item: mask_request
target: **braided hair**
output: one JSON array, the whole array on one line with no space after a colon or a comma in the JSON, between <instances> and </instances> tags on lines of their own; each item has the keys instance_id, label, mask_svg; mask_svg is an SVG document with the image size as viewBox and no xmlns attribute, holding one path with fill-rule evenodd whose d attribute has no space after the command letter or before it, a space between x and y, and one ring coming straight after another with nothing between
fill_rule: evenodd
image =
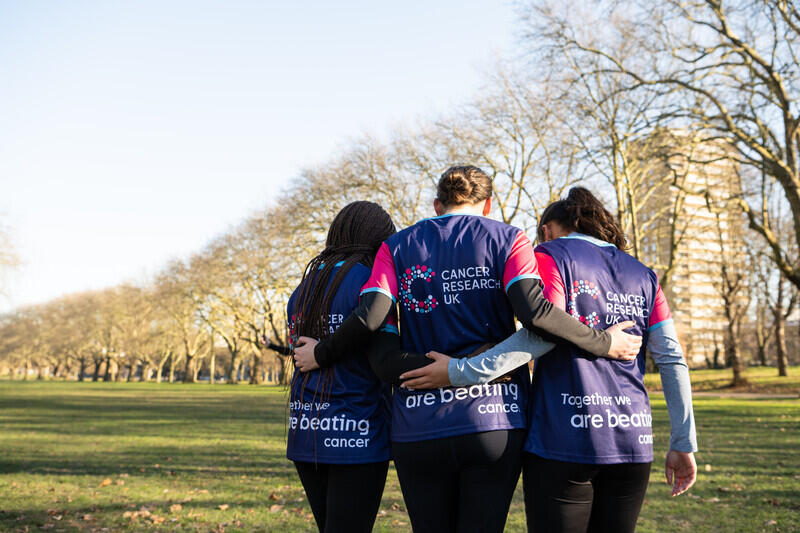
<instances>
[{"instance_id":1,"label":"braided hair","mask_svg":"<svg viewBox=\"0 0 800 533\"><path fill-rule=\"evenodd\" d=\"M390 216L378 203L363 201L355 201L345 206L334 219L328 231L325 249L308 263L304 272L296 306L297 314L295 325L297 335L321 339L329 335L329 317L332 301L341 283L351 268L357 263L371 267L378 250L384 240L396 232ZM344 261L332 281L331 276L338 263Z\"/></svg>"},{"instance_id":2,"label":"braided hair","mask_svg":"<svg viewBox=\"0 0 800 533\"><path fill-rule=\"evenodd\" d=\"M539 221L537 234L540 242L544 241L543 225L554 220L566 230L579 232L613 244L620 250L625 250L628 246L624 232L616 219L588 189L581 187L572 187L566 198L559 200L546 207Z\"/></svg>"},{"instance_id":3,"label":"braided hair","mask_svg":"<svg viewBox=\"0 0 800 533\"><path fill-rule=\"evenodd\" d=\"M295 335L321 339L330 335L329 318L332 302L341 283L354 265L358 263L371 267L380 246L386 239L395 233L395 227L389 214L377 203L366 201L356 201L345 206L334 219L328 231L325 249L308 263L304 271L295 308ZM333 368L323 369L322 378L319 383L322 390L315 391L315 396L328 397L333 380ZM310 373L294 376L303 380L304 387ZM340 261L342 263L335 275L331 275Z\"/></svg>"}]
</instances>

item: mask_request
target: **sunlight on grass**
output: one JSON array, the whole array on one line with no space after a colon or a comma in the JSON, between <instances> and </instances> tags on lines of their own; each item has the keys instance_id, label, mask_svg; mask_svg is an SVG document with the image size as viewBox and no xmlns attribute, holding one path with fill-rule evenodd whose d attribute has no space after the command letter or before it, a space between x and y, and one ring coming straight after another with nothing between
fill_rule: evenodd
<instances>
[{"instance_id":1,"label":"sunlight on grass","mask_svg":"<svg viewBox=\"0 0 800 533\"><path fill-rule=\"evenodd\" d=\"M292 466L285 458L285 392L277 387L79 383L40 383L0 382L0 530L107 531L313 531L313 519ZM700 472L698 483L688 496L672 499L663 480L662 462L668 437L668 420L660 393L653 394L656 458L646 503L639 522L639 531L792 531L798 528L800 473L797 450L800 445L800 404L797 400L747 400L699 398L695 402L701 451L697 456ZM391 469L375 531L410 531L395 473ZM508 523L507 531L524 531L522 492L518 486Z\"/></svg>"}]
</instances>

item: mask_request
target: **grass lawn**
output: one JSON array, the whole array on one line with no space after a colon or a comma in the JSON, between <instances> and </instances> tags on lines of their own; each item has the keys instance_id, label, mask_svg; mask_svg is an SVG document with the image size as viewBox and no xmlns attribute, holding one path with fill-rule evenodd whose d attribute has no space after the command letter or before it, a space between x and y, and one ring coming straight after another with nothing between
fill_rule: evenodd
<instances>
[{"instance_id":1,"label":"grass lawn","mask_svg":"<svg viewBox=\"0 0 800 533\"><path fill-rule=\"evenodd\" d=\"M0 382L0 531L314 531L313 519L291 464L284 458L285 392L275 387L37 382ZM668 437L668 418L659 392L653 400L657 457L646 502L639 523L639 531L800 531L800 401L697 398L695 403L701 450L697 455L700 471L698 483L688 496L671 499L663 478L662 462ZM410 531L395 473L391 469L376 525L376 531ZM523 495L519 486L509 518L507 531L524 531Z\"/></svg>"},{"instance_id":2,"label":"grass lawn","mask_svg":"<svg viewBox=\"0 0 800 533\"><path fill-rule=\"evenodd\" d=\"M800 365L787 368L788 377L779 377L777 369L773 367L747 367L744 372L744 376L749 383L743 387L731 388L732 374L731 369L691 370L692 387L694 391L729 393L755 393L778 394L791 394L800 395ZM645 375L645 383L649 390L660 390L660 378L657 372Z\"/></svg>"}]
</instances>

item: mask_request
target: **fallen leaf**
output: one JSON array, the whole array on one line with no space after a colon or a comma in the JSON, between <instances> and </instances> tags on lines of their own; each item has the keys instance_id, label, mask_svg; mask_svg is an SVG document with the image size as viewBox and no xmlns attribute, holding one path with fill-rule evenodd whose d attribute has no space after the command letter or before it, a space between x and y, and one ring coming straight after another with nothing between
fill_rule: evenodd
<instances>
[{"instance_id":1,"label":"fallen leaf","mask_svg":"<svg viewBox=\"0 0 800 533\"><path fill-rule=\"evenodd\" d=\"M126 484L125 483L125 481L120 479L119 479L114 483L119 486Z\"/></svg>"},{"instance_id":2,"label":"fallen leaf","mask_svg":"<svg viewBox=\"0 0 800 533\"><path fill-rule=\"evenodd\" d=\"M112 482L113 481L109 478L105 478L99 485L99 487L104 487L110 485Z\"/></svg>"},{"instance_id":3,"label":"fallen leaf","mask_svg":"<svg viewBox=\"0 0 800 533\"><path fill-rule=\"evenodd\" d=\"M769 526L776 525L777 523L776 521L771 519L765 522L764 525Z\"/></svg>"},{"instance_id":4,"label":"fallen leaf","mask_svg":"<svg viewBox=\"0 0 800 533\"><path fill-rule=\"evenodd\" d=\"M710 464L706 464L705 467L705 471L707 472L711 472L712 470L712 468Z\"/></svg>"},{"instance_id":5,"label":"fallen leaf","mask_svg":"<svg viewBox=\"0 0 800 533\"><path fill-rule=\"evenodd\" d=\"M222 505L218 505L218 508L223 511L228 509L229 507L229 505L227 504L220 504Z\"/></svg>"},{"instance_id":6,"label":"fallen leaf","mask_svg":"<svg viewBox=\"0 0 800 533\"><path fill-rule=\"evenodd\" d=\"M174 513L182 510L182 505L180 504L174 504L170 506L170 511Z\"/></svg>"},{"instance_id":7,"label":"fallen leaf","mask_svg":"<svg viewBox=\"0 0 800 533\"><path fill-rule=\"evenodd\" d=\"M269 498L270 500L277 501L279 498L277 494L274 491L270 493Z\"/></svg>"},{"instance_id":8,"label":"fallen leaf","mask_svg":"<svg viewBox=\"0 0 800 533\"><path fill-rule=\"evenodd\" d=\"M86 521L91 521L93 518L91 514L84 514L82 517L83 520Z\"/></svg>"},{"instance_id":9,"label":"fallen leaf","mask_svg":"<svg viewBox=\"0 0 800 533\"><path fill-rule=\"evenodd\" d=\"M273 513L280 511L283 507L282 505L277 504L273 504L269 509L270 512Z\"/></svg>"}]
</instances>

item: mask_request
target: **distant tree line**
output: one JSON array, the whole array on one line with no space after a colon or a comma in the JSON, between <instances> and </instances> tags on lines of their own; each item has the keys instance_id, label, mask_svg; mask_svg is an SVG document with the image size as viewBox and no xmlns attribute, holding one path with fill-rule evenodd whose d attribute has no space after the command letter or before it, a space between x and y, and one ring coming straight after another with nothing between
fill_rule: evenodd
<instances>
[{"instance_id":1,"label":"distant tree line","mask_svg":"<svg viewBox=\"0 0 800 533\"><path fill-rule=\"evenodd\" d=\"M495 179L495 218L531 231L541 210L578 182L591 187L614 208L629 237L632 254L657 270L665 288L685 255L679 253L691 225L682 206L689 197L702 197L717 222L709 229L720 236L721 269L716 287L728 322L720 354L707 364L731 366L739 380L743 363L775 364L784 376L800 326L792 325L800 286L800 140L798 108L800 16L793 3L775 0L611 1L585 5L539 0L519 6L522 55L488 73L483 91L451 111L393 131L386 142L370 136L355 139L328 161L303 170L277 199L187 259L173 260L148 282L65 296L47 303L19 308L0 317L0 377L163 381L288 382L292 359L270 348L270 343L287 344L285 305L308 260L322 247L327 226L341 206L356 199L374 200L385 206L401 229L430 214L435 180L448 165L464 161L480 166ZM718 164L723 159L731 163L733 185L724 189L686 181L686 169ZM657 190L670 190L668 202L653 201ZM647 245L658 230L660 250Z\"/></svg>"}]
</instances>

